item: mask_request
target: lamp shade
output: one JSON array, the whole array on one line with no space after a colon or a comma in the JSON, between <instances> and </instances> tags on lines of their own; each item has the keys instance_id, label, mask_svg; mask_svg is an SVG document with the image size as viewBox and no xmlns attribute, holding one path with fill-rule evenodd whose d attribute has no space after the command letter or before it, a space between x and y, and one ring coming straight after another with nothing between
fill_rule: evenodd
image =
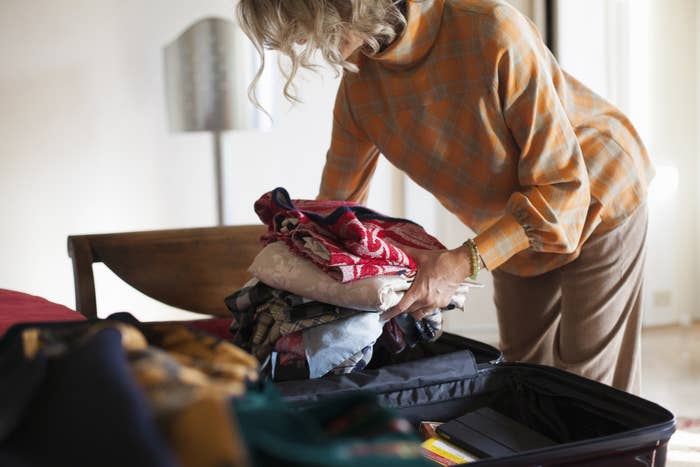
<instances>
[{"instance_id":1,"label":"lamp shade","mask_svg":"<svg viewBox=\"0 0 700 467\"><path fill-rule=\"evenodd\" d=\"M171 131L202 131L219 132L229 130L259 129L264 126L263 115L248 100L246 90L257 68L257 62L254 51L236 24L229 20L218 18L205 18L193 24L164 48L165 79L169 126Z\"/></svg>"}]
</instances>

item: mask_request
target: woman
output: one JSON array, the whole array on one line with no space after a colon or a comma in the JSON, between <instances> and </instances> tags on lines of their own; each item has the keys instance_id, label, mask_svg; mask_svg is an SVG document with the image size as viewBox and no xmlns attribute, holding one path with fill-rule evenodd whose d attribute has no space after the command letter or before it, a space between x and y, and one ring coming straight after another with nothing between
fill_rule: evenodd
<instances>
[{"instance_id":1,"label":"woman","mask_svg":"<svg viewBox=\"0 0 700 467\"><path fill-rule=\"evenodd\" d=\"M279 50L292 60L285 93L291 99L291 83L298 68L308 66L311 53L319 50L328 62L345 69L336 100L332 140L323 174L319 197L363 201L380 153L428 191L478 235L457 249L435 252L410 250L420 267L415 283L391 313L409 312L418 317L446 304L459 283L485 267L493 273L502 349L507 360L550 364L638 394L640 387L640 342L642 283L647 220L646 191L654 171L637 132L622 113L560 69L531 22L503 0L241 0L238 13L242 26L260 51L265 47Z\"/></svg>"}]
</instances>

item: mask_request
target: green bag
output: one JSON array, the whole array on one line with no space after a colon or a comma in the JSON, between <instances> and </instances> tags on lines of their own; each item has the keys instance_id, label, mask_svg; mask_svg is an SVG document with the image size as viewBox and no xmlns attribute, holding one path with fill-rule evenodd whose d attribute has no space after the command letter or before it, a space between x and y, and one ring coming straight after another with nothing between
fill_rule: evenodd
<instances>
[{"instance_id":1,"label":"green bag","mask_svg":"<svg viewBox=\"0 0 700 467\"><path fill-rule=\"evenodd\" d=\"M317 466L364 467L428 467L436 465L422 458L419 439L408 422L398 417L391 411L378 405L374 395L361 394L320 402L301 408L292 407L283 400L272 385L268 384L260 391L249 391L244 398L233 401L233 407L253 466L288 466L313 467Z\"/></svg>"}]
</instances>

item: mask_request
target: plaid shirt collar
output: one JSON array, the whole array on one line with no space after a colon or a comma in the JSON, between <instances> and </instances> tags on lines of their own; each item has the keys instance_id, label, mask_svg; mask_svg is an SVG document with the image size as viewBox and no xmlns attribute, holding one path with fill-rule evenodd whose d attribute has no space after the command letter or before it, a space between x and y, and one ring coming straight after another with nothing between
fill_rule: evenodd
<instances>
[{"instance_id":1,"label":"plaid shirt collar","mask_svg":"<svg viewBox=\"0 0 700 467\"><path fill-rule=\"evenodd\" d=\"M422 59L430 50L436 39L440 28L445 0L424 0L418 1L408 0L408 23L401 36L381 52L369 58L380 62L390 68L403 68L408 67Z\"/></svg>"}]
</instances>

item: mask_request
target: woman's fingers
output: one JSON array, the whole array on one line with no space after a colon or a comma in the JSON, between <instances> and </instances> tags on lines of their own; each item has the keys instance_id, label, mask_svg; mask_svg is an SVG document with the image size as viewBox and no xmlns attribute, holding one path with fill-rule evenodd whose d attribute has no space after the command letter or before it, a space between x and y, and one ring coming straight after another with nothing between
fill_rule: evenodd
<instances>
[{"instance_id":1,"label":"woman's fingers","mask_svg":"<svg viewBox=\"0 0 700 467\"><path fill-rule=\"evenodd\" d=\"M401 300L393 307L386 312L385 315L388 320L404 312L410 311L417 299L419 295L414 291L415 282L404 294Z\"/></svg>"},{"instance_id":2,"label":"woman's fingers","mask_svg":"<svg viewBox=\"0 0 700 467\"><path fill-rule=\"evenodd\" d=\"M401 250L403 251L410 257L420 265L424 261L425 255L425 250L418 249L416 248L403 245L400 245Z\"/></svg>"},{"instance_id":3,"label":"woman's fingers","mask_svg":"<svg viewBox=\"0 0 700 467\"><path fill-rule=\"evenodd\" d=\"M402 249L415 260L419 267L413 283L398 303L384 314L387 320L405 312L412 314L416 319L437 309L447 306L459 282L454 280L455 271L451 261L445 261L447 251L430 251L401 245Z\"/></svg>"},{"instance_id":4,"label":"woman's fingers","mask_svg":"<svg viewBox=\"0 0 700 467\"><path fill-rule=\"evenodd\" d=\"M418 314L429 314L440 307L433 297L431 297L427 289L421 286L417 281L408 289L400 301L393 307L389 310L385 316L390 319L404 312L411 314L415 317Z\"/></svg>"},{"instance_id":5,"label":"woman's fingers","mask_svg":"<svg viewBox=\"0 0 700 467\"><path fill-rule=\"evenodd\" d=\"M429 306L427 307L421 308L417 310L410 313L415 320L418 321L435 312L436 308L437 307Z\"/></svg>"}]
</instances>

